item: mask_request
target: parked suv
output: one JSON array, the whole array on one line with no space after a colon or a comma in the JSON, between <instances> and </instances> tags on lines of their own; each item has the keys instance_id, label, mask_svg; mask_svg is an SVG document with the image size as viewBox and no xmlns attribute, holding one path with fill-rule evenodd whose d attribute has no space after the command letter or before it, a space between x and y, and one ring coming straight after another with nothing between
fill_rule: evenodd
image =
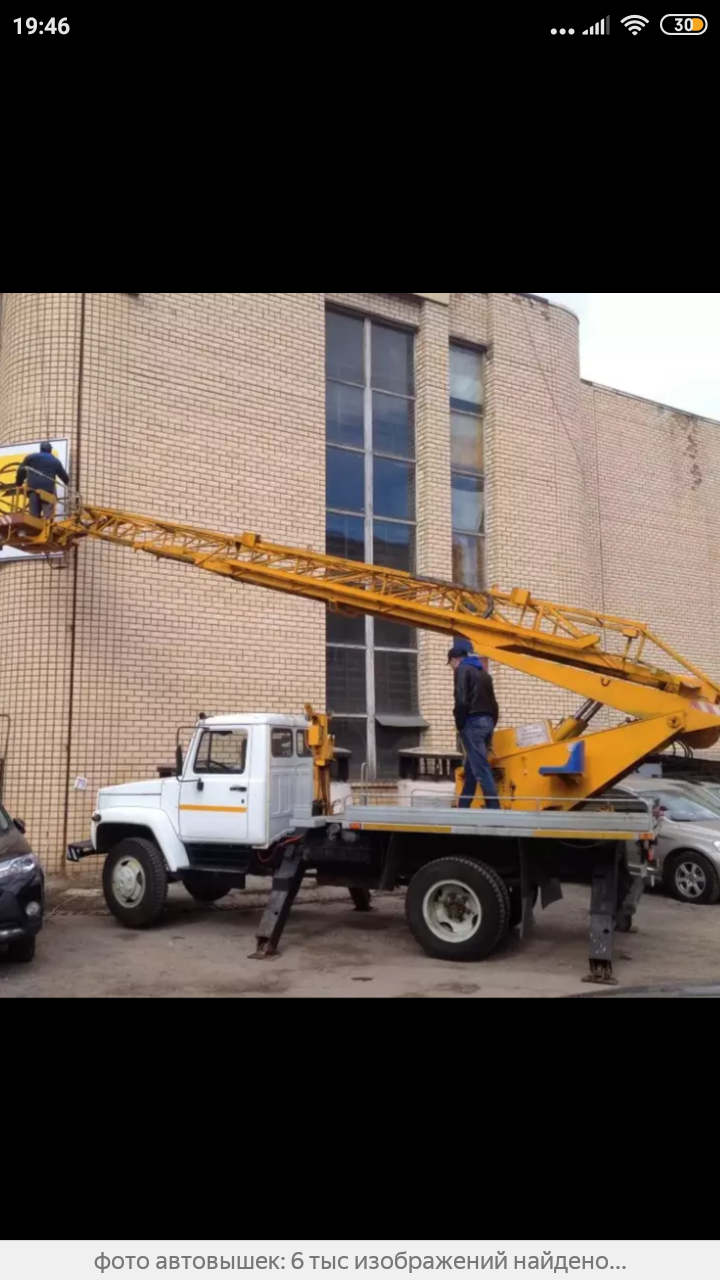
<instances>
[{"instance_id":1,"label":"parked suv","mask_svg":"<svg viewBox=\"0 0 720 1280\"><path fill-rule=\"evenodd\" d=\"M661 812L661 821L656 848L655 864L665 890L678 900L699 905L717 903L720 899L720 802L709 792L688 782L640 777L632 774L613 790L615 794L634 794L646 801L650 799Z\"/></svg>"},{"instance_id":2,"label":"parked suv","mask_svg":"<svg viewBox=\"0 0 720 1280\"><path fill-rule=\"evenodd\" d=\"M19 820L13 821L0 804L0 952L6 951L11 960L29 962L34 957L36 937L42 926L44 906L44 872L25 837L25 825Z\"/></svg>"}]
</instances>

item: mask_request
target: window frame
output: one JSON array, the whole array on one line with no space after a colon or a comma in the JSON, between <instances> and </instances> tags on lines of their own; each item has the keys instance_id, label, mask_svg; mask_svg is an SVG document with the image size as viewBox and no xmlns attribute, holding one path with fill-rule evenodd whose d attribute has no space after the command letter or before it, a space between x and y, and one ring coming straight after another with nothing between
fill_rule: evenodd
<instances>
[{"instance_id":1,"label":"window frame","mask_svg":"<svg viewBox=\"0 0 720 1280\"><path fill-rule=\"evenodd\" d=\"M462 583L472 590L482 590L486 587L487 493L487 482L485 448L485 367L487 348L451 338L450 345L450 360L453 350L469 352L478 358L480 369L481 402L473 413L467 401L454 401L452 393L452 371L450 363L449 376L449 396L451 443L451 497L454 501L454 477L479 481L481 486L483 519L482 530L478 532L457 528L453 519L452 526L453 556L455 552L455 539L474 539L477 544L480 582L473 585ZM452 460L452 420L453 414L479 424L482 465L481 469L457 465Z\"/></svg>"},{"instance_id":2,"label":"window frame","mask_svg":"<svg viewBox=\"0 0 720 1280\"><path fill-rule=\"evenodd\" d=\"M374 531L376 525L397 525L410 530L410 571L415 572L417 549L418 510L417 418L417 333L414 329L348 309L331 306L326 308L326 330L332 315L349 317L363 325L363 384L347 381L326 374L326 386L337 385L356 387L364 392L363 447L344 445L326 437L326 449L345 450L363 458L365 479L365 512L348 511L326 500L325 518L334 515L364 520L364 563L374 564ZM364 721L366 725L366 763L367 779L374 780L377 776L377 723L375 661L376 653L401 653L413 655L417 666L416 688L419 684L419 648L416 630L414 647L390 646L376 643L373 617L365 617L364 644L332 641L326 634L326 648L347 649L365 653L366 688L365 713L348 713L339 708L327 707L340 720ZM373 386L372 359L374 329L391 329L408 335L412 342L412 386L410 396ZM414 514L412 520L375 514L375 459L404 463L413 469ZM394 398L410 404L412 412L412 457L375 448L374 435L374 396Z\"/></svg>"}]
</instances>

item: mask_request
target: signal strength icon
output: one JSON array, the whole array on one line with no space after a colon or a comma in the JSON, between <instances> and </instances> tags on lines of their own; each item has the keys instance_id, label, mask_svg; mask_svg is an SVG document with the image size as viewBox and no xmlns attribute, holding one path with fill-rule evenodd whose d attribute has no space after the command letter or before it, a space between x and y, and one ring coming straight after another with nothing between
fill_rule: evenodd
<instances>
[{"instance_id":1,"label":"signal strength icon","mask_svg":"<svg viewBox=\"0 0 720 1280\"><path fill-rule=\"evenodd\" d=\"M629 15L620 20L622 23L631 34L636 35L648 24L649 20L641 15Z\"/></svg>"},{"instance_id":2,"label":"signal strength icon","mask_svg":"<svg viewBox=\"0 0 720 1280\"><path fill-rule=\"evenodd\" d=\"M582 32L583 35L588 34L597 34L601 35L606 34L610 34L610 15L600 20L590 27Z\"/></svg>"}]
</instances>

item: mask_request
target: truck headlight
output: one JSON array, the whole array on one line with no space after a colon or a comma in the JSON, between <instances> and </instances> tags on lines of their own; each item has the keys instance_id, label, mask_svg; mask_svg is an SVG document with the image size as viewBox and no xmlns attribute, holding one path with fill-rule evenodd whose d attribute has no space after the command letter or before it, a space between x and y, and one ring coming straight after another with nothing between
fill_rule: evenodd
<instances>
[{"instance_id":1,"label":"truck headlight","mask_svg":"<svg viewBox=\"0 0 720 1280\"><path fill-rule=\"evenodd\" d=\"M14 859L0 862L0 879L10 875L32 871L38 866L37 861L34 855L23 855Z\"/></svg>"}]
</instances>

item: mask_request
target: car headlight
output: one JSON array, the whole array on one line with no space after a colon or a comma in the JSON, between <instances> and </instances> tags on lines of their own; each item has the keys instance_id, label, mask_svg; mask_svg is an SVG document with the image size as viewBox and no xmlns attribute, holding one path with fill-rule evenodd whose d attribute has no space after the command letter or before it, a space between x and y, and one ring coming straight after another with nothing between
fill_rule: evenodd
<instances>
[{"instance_id":1,"label":"car headlight","mask_svg":"<svg viewBox=\"0 0 720 1280\"><path fill-rule=\"evenodd\" d=\"M8 861L0 861L0 879L10 875L17 874L34 870L38 866L37 861L34 855L24 855Z\"/></svg>"},{"instance_id":2,"label":"car headlight","mask_svg":"<svg viewBox=\"0 0 720 1280\"><path fill-rule=\"evenodd\" d=\"M720 840L713 842L715 848L719 851L720 851Z\"/></svg>"}]
</instances>

